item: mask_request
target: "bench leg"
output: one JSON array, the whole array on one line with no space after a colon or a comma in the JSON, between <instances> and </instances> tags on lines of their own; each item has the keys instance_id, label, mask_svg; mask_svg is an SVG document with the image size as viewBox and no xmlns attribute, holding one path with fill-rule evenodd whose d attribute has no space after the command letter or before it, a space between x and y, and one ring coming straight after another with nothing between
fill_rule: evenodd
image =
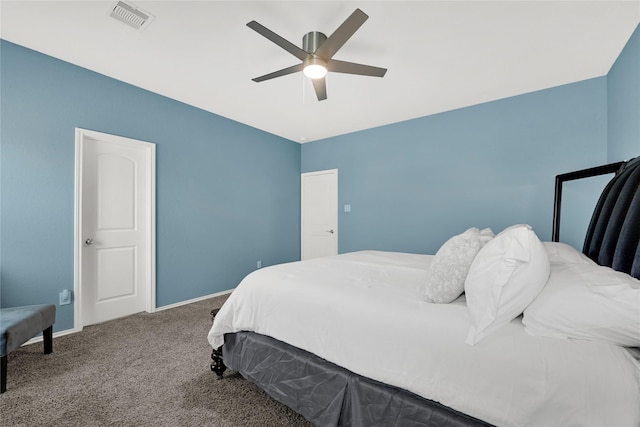
<instances>
[{"instance_id":1,"label":"bench leg","mask_svg":"<svg viewBox=\"0 0 640 427\"><path fill-rule=\"evenodd\" d=\"M44 330L43 332L44 354L48 354L52 353L53 349L53 340L52 336L53 326L50 326L50 327Z\"/></svg>"},{"instance_id":2,"label":"bench leg","mask_svg":"<svg viewBox=\"0 0 640 427\"><path fill-rule=\"evenodd\" d=\"M6 391L7 373L7 355L5 355L1 357L1 367L0 378L1 376L0 383L0 393L4 393Z\"/></svg>"}]
</instances>

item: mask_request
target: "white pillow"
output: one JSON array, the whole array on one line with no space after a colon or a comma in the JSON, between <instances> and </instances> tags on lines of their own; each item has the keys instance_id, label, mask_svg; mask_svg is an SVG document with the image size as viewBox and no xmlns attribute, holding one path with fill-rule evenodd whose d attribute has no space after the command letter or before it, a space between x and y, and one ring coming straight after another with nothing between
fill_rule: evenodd
<instances>
[{"instance_id":1,"label":"white pillow","mask_svg":"<svg viewBox=\"0 0 640 427\"><path fill-rule=\"evenodd\" d=\"M562 242L543 242L548 255L550 263L571 263L594 264L596 263L574 247Z\"/></svg>"},{"instance_id":2,"label":"white pillow","mask_svg":"<svg viewBox=\"0 0 640 427\"><path fill-rule=\"evenodd\" d=\"M476 228L470 228L463 233L452 237L441 246L435 256L428 271L423 294L424 300L434 303L450 303L459 297L464 290L464 282L474 258L485 243L494 237L493 232L489 229L480 230Z\"/></svg>"},{"instance_id":3,"label":"white pillow","mask_svg":"<svg viewBox=\"0 0 640 427\"><path fill-rule=\"evenodd\" d=\"M594 264L554 264L551 268L551 274L545 288L536 299L524 312L523 323L530 334L536 335L593 340L633 347L640 346L640 281L627 274Z\"/></svg>"},{"instance_id":4,"label":"white pillow","mask_svg":"<svg viewBox=\"0 0 640 427\"><path fill-rule=\"evenodd\" d=\"M473 345L491 333L520 315L541 291L549 277L550 265L548 256L544 246L529 225L521 224L506 228L480 250L470 267L464 286L467 304L472 324L465 343Z\"/></svg>"}]
</instances>

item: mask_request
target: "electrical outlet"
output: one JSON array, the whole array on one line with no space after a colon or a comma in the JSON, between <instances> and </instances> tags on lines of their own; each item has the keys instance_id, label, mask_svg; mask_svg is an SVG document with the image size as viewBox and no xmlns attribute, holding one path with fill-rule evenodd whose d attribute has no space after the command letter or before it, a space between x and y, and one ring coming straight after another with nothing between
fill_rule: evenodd
<instances>
[{"instance_id":1,"label":"electrical outlet","mask_svg":"<svg viewBox=\"0 0 640 427\"><path fill-rule=\"evenodd\" d=\"M71 303L71 291L69 290L63 290L59 295L59 305L67 305Z\"/></svg>"},{"instance_id":2,"label":"electrical outlet","mask_svg":"<svg viewBox=\"0 0 640 427\"><path fill-rule=\"evenodd\" d=\"M257 269L263 268L262 267L262 262L263 261L259 260L257 262Z\"/></svg>"}]
</instances>

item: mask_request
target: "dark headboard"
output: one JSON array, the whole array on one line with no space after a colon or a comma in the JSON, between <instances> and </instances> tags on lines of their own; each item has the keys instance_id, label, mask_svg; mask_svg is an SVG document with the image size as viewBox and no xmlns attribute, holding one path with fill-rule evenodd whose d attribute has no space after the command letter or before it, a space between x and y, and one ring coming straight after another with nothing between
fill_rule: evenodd
<instances>
[{"instance_id":1,"label":"dark headboard","mask_svg":"<svg viewBox=\"0 0 640 427\"><path fill-rule=\"evenodd\" d=\"M558 241L559 233L560 207L563 181L611 173L617 173L604 189L597 203L588 228L584 243L583 252L600 265L611 267L616 270L625 272L636 278L640 279L640 156L627 162L620 162L556 176L556 197L554 209L554 219L553 240Z\"/></svg>"},{"instance_id":2,"label":"dark headboard","mask_svg":"<svg viewBox=\"0 0 640 427\"><path fill-rule=\"evenodd\" d=\"M599 264L611 267L616 270L625 272L640 280L640 156L626 163L623 168L606 186L595 208L587 233L583 249L584 253Z\"/></svg>"}]
</instances>

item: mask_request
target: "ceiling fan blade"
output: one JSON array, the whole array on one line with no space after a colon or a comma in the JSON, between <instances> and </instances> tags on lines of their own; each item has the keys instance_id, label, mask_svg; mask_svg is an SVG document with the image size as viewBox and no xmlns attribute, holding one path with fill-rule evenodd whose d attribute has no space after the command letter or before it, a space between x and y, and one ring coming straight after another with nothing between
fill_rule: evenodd
<instances>
[{"instance_id":1,"label":"ceiling fan blade","mask_svg":"<svg viewBox=\"0 0 640 427\"><path fill-rule=\"evenodd\" d=\"M262 76L251 79L256 82L260 82L278 77L298 72L303 70L303 64L299 64L279 70Z\"/></svg>"},{"instance_id":2,"label":"ceiling fan blade","mask_svg":"<svg viewBox=\"0 0 640 427\"><path fill-rule=\"evenodd\" d=\"M333 72L361 75L379 77L383 77L388 69L383 68L350 62L341 61L337 60L329 60L327 66L328 71Z\"/></svg>"},{"instance_id":3,"label":"ceiling fan blade","mask_svg":"<svg viewBox=\"0 0 640 427\"><path fill-rule=\"evenodd\" d=\"M329 37L316 51L315 54L320 57L326 59L330 59L360 27L369 17L359 9L356 9Z\"/></svg>"},{"instance_id":4,"label":"ceiling fan blade","mask_svg":"<svg viewBox=\"0 0 640 427\"><path fill-rule=\"evenodd\" d=\"M317 97L318 101L324 100L327 99L326 84L326 80L325 78L322 78L318 79L312 79L312 81Z\"/></svg>"},{"instance_id":5,"label":"ceiling fan blade","mask_svg":"<svg viewBox=\"0 0 640 427\"><path fill-rule=\"evenodd\" d=\"M254 30L277 45L284 49L301 60L305 59L310 55L307 52L290 42L265 27L254 20L246 24L250 28Z\"/></svg>"}]
</instances>

